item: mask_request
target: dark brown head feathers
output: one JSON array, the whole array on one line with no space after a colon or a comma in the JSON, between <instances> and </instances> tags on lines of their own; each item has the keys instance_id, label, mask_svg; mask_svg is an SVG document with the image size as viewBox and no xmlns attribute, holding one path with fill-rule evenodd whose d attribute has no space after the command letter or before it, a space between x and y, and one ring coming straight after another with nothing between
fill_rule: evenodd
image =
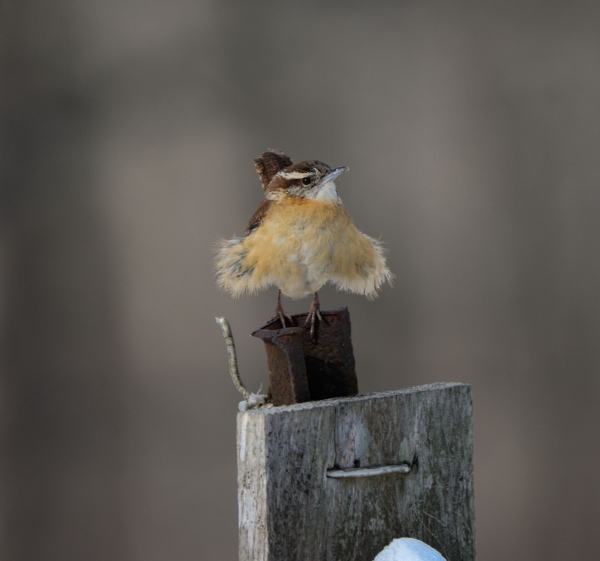
<instances>
[{"instance_id":1,"label":"dark brown head feathers","mask_svg":"<svg viewBox=\"0 0 600 561\"><path fill-rule=\"evenodd\" d=\"M285 170L286 173L305 173L313 171L317 171L319 173L324 174L331 170L330 166L320 161L316 160L307 160L288 166Z\"/></svg>"},{"instance_id":2,"label":"dark brown head feathers","mask_svg":"<svg viewBox=\"0 0 600 561\"><path fill-rule=\"evenodd\" d=\"M267 152L263 153L261 157L254 160L255 167L258 173L264 190L265 190L274 176L282 170L294 164L291 159L281 151L270 149Z\"/></svg>"}]
</instances>

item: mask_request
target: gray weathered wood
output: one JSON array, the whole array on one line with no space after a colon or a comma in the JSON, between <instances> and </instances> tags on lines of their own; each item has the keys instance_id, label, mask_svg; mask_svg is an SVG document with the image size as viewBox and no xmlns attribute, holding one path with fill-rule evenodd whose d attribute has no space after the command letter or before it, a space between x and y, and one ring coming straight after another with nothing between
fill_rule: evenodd
<instances>
[{"instance_id":1,"label":"gray weathered wood","mask_svg":"<svg viewBox=\"0 0 600 561\"><path fill-rule=\"evenodd\" d=\"M238 414L238 480L240 561L369 561L394 538L415 537L435 547L450 561L471 561L475 559L475 530L473 484L472 415L471 391L467 384L436 384L403 390L248 411ZM327 478L327 472L359 467L371 477ZM372 472L365 468L403 465L411 466L410 472Z\"/></svg>"}]
</instances>

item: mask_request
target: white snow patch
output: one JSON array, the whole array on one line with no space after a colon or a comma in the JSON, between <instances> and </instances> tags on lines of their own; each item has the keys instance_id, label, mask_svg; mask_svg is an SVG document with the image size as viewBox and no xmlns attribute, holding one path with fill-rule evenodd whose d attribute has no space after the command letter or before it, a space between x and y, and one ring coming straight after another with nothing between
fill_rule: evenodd
<instances>
[{"instance_id":1,"label":"white snow patch","mask_svg":"<svg viewBox=\"0 0 600 561\"><path fill-rule=\"evenodd\" d=\"M423 542L419 540L411 538L401 538L394 540L387 546L375 557L374 561L446 561L439 552Z\"/></svg>"}]
</instances>

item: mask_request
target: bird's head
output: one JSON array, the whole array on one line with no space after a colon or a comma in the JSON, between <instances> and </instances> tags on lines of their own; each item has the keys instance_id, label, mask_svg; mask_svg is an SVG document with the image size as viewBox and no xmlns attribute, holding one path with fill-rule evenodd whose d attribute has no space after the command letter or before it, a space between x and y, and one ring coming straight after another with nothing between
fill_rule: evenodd
<instances>
[{"instance_id":1,"label":"bird's head","mask_svg":"<svg viewBox=\"0 0 600 561\"><path fill-rule=\"evenodd\" d=\"M278 172L271 180L267 188L267 198L277 199L283 195L309 199L338 200L335 183L335 179L343 172L350 169L344 166L333 168L322 162L314 160L308 160L289 166Z\"/></svg>"}]
</instances>

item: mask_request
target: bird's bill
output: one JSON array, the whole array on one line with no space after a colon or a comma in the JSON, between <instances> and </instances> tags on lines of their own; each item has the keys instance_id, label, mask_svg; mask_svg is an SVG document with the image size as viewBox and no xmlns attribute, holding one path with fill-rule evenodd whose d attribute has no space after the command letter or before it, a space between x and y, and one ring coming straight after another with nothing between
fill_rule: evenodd
<instances>
[{"instance_id":1,"label":"bird's bill","mask_svg":"<svg viewBox=\"0 0 600 561\"><path fill-rule=\"evenodd\" d=\"M329 182L334 180L342 173L349 170L349 168L345 166L341 166L333 169L329 172L321 179L320 184L323 185Z\"/></svg>"}]
</instances>

